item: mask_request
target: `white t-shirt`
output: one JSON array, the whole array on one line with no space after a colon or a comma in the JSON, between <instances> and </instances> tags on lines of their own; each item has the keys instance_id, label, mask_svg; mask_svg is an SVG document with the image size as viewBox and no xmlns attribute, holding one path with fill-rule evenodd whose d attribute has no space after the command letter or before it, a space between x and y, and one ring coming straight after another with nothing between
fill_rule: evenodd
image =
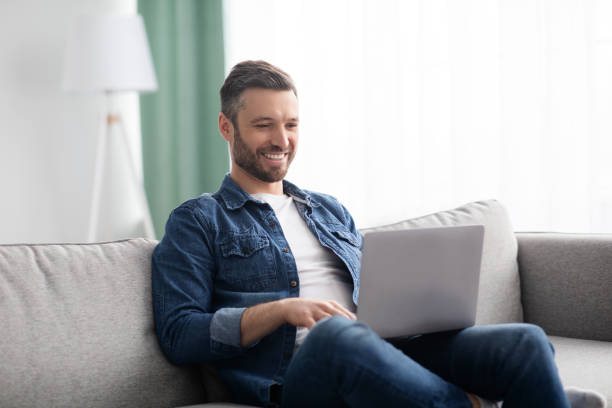
<instances>
[{"instance_id":1,"label":"white t-shirt","mask_svg":"<svg viewBox=\"0 0 612 408\"><path fill-rule=\"evenodd\" d=\"M296 262L300 286L299 297L325 300L334 300L350 311L355 312L356 308L352 300L353 283L349 273L341 260L329 249L321 245L315 235L311 232L306 223L299 214L292 197L285 195L278 195L263 193L251 194L255 199L266 202L272 207L279 222ZM305 327L297 327L296 348L302 343L308 332Z\"/></svg>"}]
</instances>

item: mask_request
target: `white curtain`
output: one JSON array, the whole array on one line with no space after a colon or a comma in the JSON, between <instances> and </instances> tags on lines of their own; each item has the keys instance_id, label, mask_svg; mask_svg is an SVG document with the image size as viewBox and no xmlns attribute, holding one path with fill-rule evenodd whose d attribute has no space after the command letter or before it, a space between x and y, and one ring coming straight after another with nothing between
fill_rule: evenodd
<instances>
[{"instance_id":1,"label":"white curtain","mask_svg":"<svg viewBox=\"0 0 612 408\"><path fill-rule=\"evenodd\" d=\"M496 198L508 208L516 231L612 232L612 77L612 0L303 0L225 0L227 69L245 59L266 59L290 73L298 86L301 126L300 149L287 178L302 187L333 194L345 204L361 227L378 225L457 206L473 200Z\"/></svg>"}]
</instances>

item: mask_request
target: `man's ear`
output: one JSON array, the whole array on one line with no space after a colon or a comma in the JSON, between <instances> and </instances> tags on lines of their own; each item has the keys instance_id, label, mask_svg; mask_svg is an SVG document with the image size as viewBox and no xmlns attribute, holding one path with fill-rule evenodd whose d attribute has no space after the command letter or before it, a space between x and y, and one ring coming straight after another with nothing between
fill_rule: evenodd
<instances>
[{"instance_id":1,"label":"man's ear","mask_svg":"<svg viewBox=\"0 0 612 408\"><path fill-rule=\"evenodd\" d=\"M233 138L234 132L233 125L229 119L225 116L223 112L221 112L218 119L219 129L222 137L227 141L231 143L233 142Z\"/></svg>"}]
</instances>

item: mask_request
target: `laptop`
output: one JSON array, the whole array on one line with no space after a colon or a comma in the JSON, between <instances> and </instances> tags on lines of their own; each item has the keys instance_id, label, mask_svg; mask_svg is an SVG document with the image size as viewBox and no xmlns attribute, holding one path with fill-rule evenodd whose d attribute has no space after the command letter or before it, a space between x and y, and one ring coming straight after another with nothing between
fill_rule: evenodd
<instances>
[{"instance_id":1,"label":"laptop","mask_svg":"<svg viewBox=\"0 0 612 408\"><path fill-rule=\"evenodd\" d=\"M357 319L366 323L383 338L392 338L465 328L474 325L475 321L484 233L484 226L479 225L409 229L405 230L371 232L364 235L357 315Z\"/></svg>"}]
</instances>

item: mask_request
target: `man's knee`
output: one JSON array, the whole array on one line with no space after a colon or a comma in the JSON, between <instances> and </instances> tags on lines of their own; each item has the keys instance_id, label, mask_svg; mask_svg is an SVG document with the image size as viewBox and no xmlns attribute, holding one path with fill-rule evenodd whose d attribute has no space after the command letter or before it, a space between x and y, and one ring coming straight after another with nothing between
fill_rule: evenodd
<instances>
[{"instance_id":1,"label":"man's knee","mask_svg":"<svg viewBox=\"0 0 612 408\"><path fill-rule=\"evenodd\" d=\"M520 324L514 324L509 326L510 333L509 333L514 340L515 347L518 352L525 353L554 352L552 345L548 339L544 330L540 327L536 325L522 323Z\"/></svg>"},{"instance_id":2,"label":"man's knee","mask_svg":"<svg viewBox=\"0 0 612 408\"><path fill-rule=\"evenodd\" d=\"M358 341L371 331L366 325L361 322L354 321L341 316L332 316L318 322L310 331L301 347L316 348L319 350L326 349L344 348L351 346L355 346Z\"/></svg>"}]
</instances>

